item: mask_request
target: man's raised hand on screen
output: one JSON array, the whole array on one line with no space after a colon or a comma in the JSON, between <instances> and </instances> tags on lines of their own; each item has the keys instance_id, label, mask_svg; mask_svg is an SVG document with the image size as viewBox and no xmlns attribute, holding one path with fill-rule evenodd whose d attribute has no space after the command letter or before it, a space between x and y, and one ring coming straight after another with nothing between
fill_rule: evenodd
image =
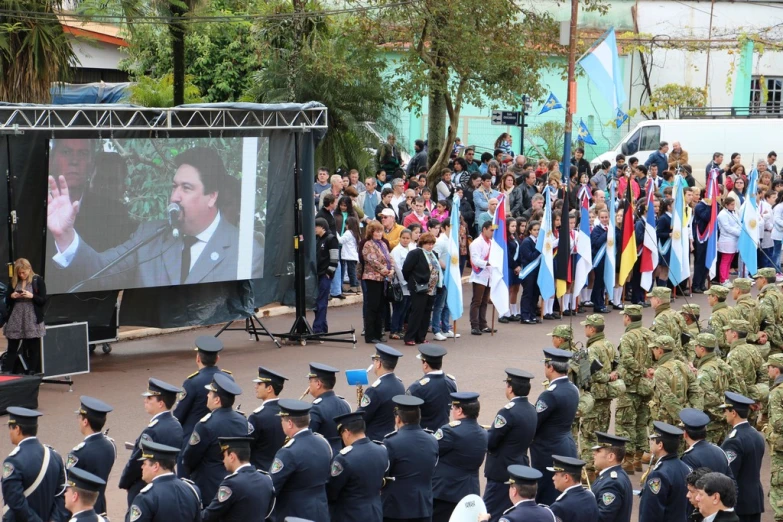
<instances>
[{"instance_id":1,"label":"man's raised hand on screen","mask_svg":"<svg viewBox=\"0 0 783 522\"><path fill-rule=\"evenodd\" d=\"M59 185L51 175L48 179L49 189L47 203L47 226L55 241L60 252L65 251L71 244L75 238L74 225L76 217L79 211L79 201L71 202L69 194L68 187L65 177L61 175L58 179Z\"/></svg>"}]
</instances>

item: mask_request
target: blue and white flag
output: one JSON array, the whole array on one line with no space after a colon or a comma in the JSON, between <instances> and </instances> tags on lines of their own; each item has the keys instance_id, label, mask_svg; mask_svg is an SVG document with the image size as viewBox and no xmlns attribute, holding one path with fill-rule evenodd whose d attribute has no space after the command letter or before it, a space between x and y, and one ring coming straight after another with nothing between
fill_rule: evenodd
<instances>
[{"instance_id":1,"label":"blue and white flag","mask_svg":"<svg viewBox=\"0 0 783 522\"><path fill-rule=\"evenodd\" d=\"M552 110L558 109L562 109L563 107L562 105L556 97L551 91L549 96L539 112L539 115L543 114Z\"/></svg>"},{"instance_id":2,"label":"blue and white flag","mask_svg":"<svg viewBox=\"0 0 783 522\"><path fill-rule=\"evenodd\" d=\"M591 135L587 127L581 118L578 127L578 140L591 145L595 145L597 144Z\"/></svg>"},{"instance_id":3,"label":"blue and white flag","mask_svg":"<svg viewBox=\"0 0 783 522\"><path fill-rule=\"evenodd\" d=\"M611 184L610 197L608 202L609 220L609 226L607 227L606 250L604 268L604 279L605 287L610 296L615 285L616 273L616 186L617 182L612 180Z\"/></svg>"},{"instance_id":4,"label":"blue and white flag","mask_svg":"<svg viewBox=\"0 0 783 522\"><path fill-rule=\"evenodd\" d=\"M687 221L684 210L684 196L682 188L683 179L680 174L674 176L674 186L673 195L674 201L672 207L672 225L670 242L669 280L676 285L690 277L690 263L689 241L687 231Z\"/></svg>"},{"instance_id":5,"label":"blue and white flag","mask_svg":"<svg viewBox=\"0 0 783 522\"><path fill-rule=\"evenodd\" d=\"M616 116L615 120L616 128L620 128L628 119L629 118L628 114L625 113L618 107L616 111Z\"/></svg>"},{"instance_id":6,"label":"blue and white flag","mask_svg":"<svg viewBox=\"0 0 783 522\"><path fill-rule=\"evenodd\" d=\"M461 273L459 269L459 246L460 214L459 210L460 202L460 198L454 196L451 212L451 232L449 240L449 251L450 261L447 265L445 274L447 293L447 307L452 320L456 321L463 315L463 297L462 290Z\"/></svg>"},{"instance_id":7,"label":"blue and white flag","mask_svg":"<svg viewBox=\"0 0 783 522\"><path fill-rule=\"evenodd\" d=\"M506 227L505 218L506 214L505 207L506 203L505 198L502 194L498 198L499 202L493 218L493 226L494 232L490 244L489 260L490 270L490 297L495 308L501 318L510 310L509 293L509 275L507 249Z\"/></svg>"},{"instance_id":8,"label":"blue and white flag","mask_svg":"<svg viewBox=\"0 0 783 522\"><path fill-rule=\"evenodd\" d=\"M757 189L758 175L758 171L754 168L751 172L748 180L747 195L744 202L741 207L740 214L741 232L738 245L740 259L745 266L749 278L756 274L758 268L757 263L757 251L759 247L760 236L759 225L761 219L755 197Z\"/></svg>"},{"instance_id":9,"label":"blue and white flag","mask_svg":"<svg viewBox=\"0 0 783 522\"><path fill-rule=\"evenodd\" d=\"M573 288L573 295L578 295L581 290L587 285L590 273L593 267L591 243L590 233L589 204L589 198L586 192L580 196L580 215L579 228L576 240L577 260L575 270Z\"/></svg>"},{"instance_id":10,"label":"blue and white flag","mask_svg":"<svg viewBox=\"0 0 783 522\"><path fill-rule=\"evenodd\" d=\"M593 45L592 49L581 58L578 62L592 82L598 87L599 92L605 96L609 106L615 109L621 107L626 98L624 93L622 77L614 28L609 28L602 41Z\"/></svg>"},{"instance_id":11,"label":"blue and white flag","mask_svg":"<svg viewBox=\"0 0 783 522\"><path fill-rule=\"evenodd\" d=\"M536 245L536 249L541 253L541 258L537 281L542 298L546 300L554 296L555 292L554 266L554 257L553 250L556 240L553 233L552 220L552 203L551 198L547 192L553 190L548 186L544 192L545 203L544 216L541 223Z\"/></svg>"}]
</instances>

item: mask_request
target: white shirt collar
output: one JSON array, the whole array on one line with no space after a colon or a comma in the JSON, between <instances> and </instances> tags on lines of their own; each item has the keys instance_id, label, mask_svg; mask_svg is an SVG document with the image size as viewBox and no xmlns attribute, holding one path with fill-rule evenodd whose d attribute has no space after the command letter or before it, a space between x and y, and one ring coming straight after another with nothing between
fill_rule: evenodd
<instances>
[{"instance_id":1,"label":"white shirt collar","mask_svg":"<svg viewBox=\"0 0 783 522\"><path fill-rule=\"evenodd\" d=\"M198 240L204 243L208 243L217 228L220 221L221 217L220 211L218 211L212 223L203 231L195 236Z\"/></svg>"},{"instance_id":2,"label":"white shirt collar","mask_svg":"<svg viewBox=\"0 0 783 522\"><path fill-rule=\"evenodd\" d=\"M578 487L582 487L582 485L581 484L577 484L575 485L570 487L565 490L557 497L556 501L558 501L562 499L568 492L569 491L573 489Z\"/></svg>"},{"instance_id":3,"label":"white shirt collar","mask_svg":"<svg viewBox=\"0 0 783 522\"><path fill-rule=\"evenodd\" d=\"M442 370L438 370L436 371L432 371L427 373L426 375L442 375L444 372Z\"/></svg>"},{"instance_id":4,"label":"white shirt collar","mask_svg":"<svg viewBox=\"0 0 783 522\"><path fill-rule=\"evenodd\" d=\"M169 476L175 474L172 472L168 472L170 473L165 473L157 476L152 479L153 481L163 477Z\"/></svg>"},{"instance_id":5,"label":"white shirt collar","mask_svg":"<svg viewBox=\"0 0 783 522\"><path fill-rule=\"evenodd\" d=\"M33 440L37 440L37 437L35 436L30 436L32 437L27 437L19 442L18 445L18 446L25 442Z\"/></svg>"},{"instance_id":6,"label":"white shirt collar","mask_svg":"<svg viewBox=\"0 0 783 522\"><path fill-rule=\"evenodd\" d=\"M741 422L740 422L733 426L734 430L735 429L741 425L744 424L748 424L748 422L749 421L745 420Z\"/></svg>"},{"instance_id":7,"label":"white shirt collar","mask_svg":"<svg viewBox=\"0 0 783 522\"><path fill-rule=\"evenodd\" d=\"M246 467L250 467L251 465L249 462L238 467L234 472L235 473L236 473L242 469Z\"/></svg>"},{"instance_id":8,"label":"white shirt collar","mask_svg":"<svg viewBox=\"0 0 783 522\"><path fill-rule=\"evenodd\" d=\"M91 437L102 436L102 434L101 432L97 432L86 436L84 439L85 441L91 438Z\"/></svg>"},{"instance_id":9,"label":"white shirt collar","mask_svg":"<svg viewBox=\"0 0 783 522\"><path fill-rule=\"evenodd\" d=\"M304 428L295 433L291 438L293 438L300 434L301 433L306 432L304 431L309 431L309 427L305 427L307 428Z\"/></svg>"},{"instance_id":10,"label":"white shirt collar","mask_svg":"<svg viewBox=\"0 0 783 522\"><path fill-rule=\"evenodd\" d=\"M568 377L566 374L565 376L559 377L550 381L550 385L551 384L557 381L564 379L568 379Z\"/></svg>"},{"instance_id":11,"label":"white shirt collar","mask_svg":"<svg viewBox=\"0 0 783 522\"><path fill-rule=\"evenodd\" d=\"M163 411L155 415L154 415L150 421L151 422L153 421L162 415L170 412L167 410L165 411Z\"/></svg>"},{"instance_id":12,"label":"white shirt collar","mask_svg":"<svg viewBox=\"0 0 783 522\"><path fill-rule=\"evenodd\" d=\"M605 472L610 471L610 470L620 466L620 464L613 466L604 469L599 472L599 476L603 475Z\"/></svg>"},{"instance_id":13,"label":"white shirt collar","mask_svg":"<svg viewBox=\"0 0 783 522\"><path fill-rule=\"evenodd\" d=\"M275 397L277 398L268 399L264 401L263 402L264 405L270 402L279 401L279 397Z\"/></svg>"}]
</instances>

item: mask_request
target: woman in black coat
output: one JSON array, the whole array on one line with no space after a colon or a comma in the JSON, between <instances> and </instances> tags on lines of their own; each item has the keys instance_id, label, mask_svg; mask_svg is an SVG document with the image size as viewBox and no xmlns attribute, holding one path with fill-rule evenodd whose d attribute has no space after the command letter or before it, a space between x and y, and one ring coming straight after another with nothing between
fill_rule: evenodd
<instances>
[{"instance_id":1,"label":"woman in black coat","mask_svg":"<svg viewBox=\"0 0 783 522\"><path fill-rule=\"evenodd\" d=\"M411 346L424 343L432 314L435 293L439 284L443 284L440 266L437 259L437 255L432 250L435 243L435 236L430 233L425 233L419 239L418 244L419 248L410 251L405 260L402 271L410 292L411 302L408 324L404 339L406 345Z\"/></svg>"},{"instance_id":2,"label":"woman in black coat","mask_svg":"<svg viewBox=\"0 0 783 522\"><path fill-rule=\"evenodd\" d=\"M6 296L6 303L8 318L3 330L8 342L8 347L2 368L2 372L19 373L25 372L31 374L40 373L40 339L45 335L44 314L44 306L46 302L46 287L42 277L34 273L28 260L20 257L14 264L14 275L12 279L12 288ZM23 358L27 368L22 363Z\"/></svg>"}]
</instances>

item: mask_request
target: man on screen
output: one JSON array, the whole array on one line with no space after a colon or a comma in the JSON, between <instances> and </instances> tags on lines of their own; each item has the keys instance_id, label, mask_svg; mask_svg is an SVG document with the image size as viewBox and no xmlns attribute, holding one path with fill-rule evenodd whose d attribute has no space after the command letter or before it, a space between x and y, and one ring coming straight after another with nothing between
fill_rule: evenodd
<instances>
[{"instance_id":1,"label":"man on screen","mask_svg":"<svg viewBox=\"0 0 783 522\"><path fill-rule=\"evenodd\" d=\"M54 240L57 252L52 259L54 268L62 269L56 291L66 292L74 285L89 278L130 249L142 242L150 240L105 273L79 287L78 291L146 287L236 280L239 257L252 257L251 278L261 277L263 265L263 249L254 241L246 245L239 245L239 231L220 211L227 202L223 193L232 181L216 151L207 147L194 147L174 157L176 171L173 179L169 202L180 206L179 215L169 229L166 221L154 221L141 224L128 241L103 252L96 252L79 234L74 226L79 210L79 201L71 201L68 179L61 174L56 182L50 175L49 186L47 227ZM100 227L102 223L83 223L80 227Z\"/></svg>"}]
</instances>

